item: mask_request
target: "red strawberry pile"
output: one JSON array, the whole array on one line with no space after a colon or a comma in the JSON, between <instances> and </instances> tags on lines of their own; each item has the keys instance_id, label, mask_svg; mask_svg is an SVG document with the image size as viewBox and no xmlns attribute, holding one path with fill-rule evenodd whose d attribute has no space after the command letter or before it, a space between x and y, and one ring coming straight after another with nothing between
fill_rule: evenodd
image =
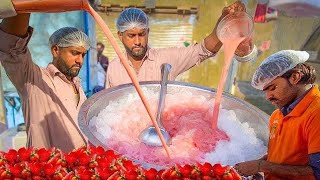
<instances>
[{"instance_id":1,"label":"red strawberry pile","mask_svg":"<svg viewBox=\"0 0 320 180\"><path fill-rule=\"evenodd\" d=\"M83 147L66 154L57 148L47 149L31 149L22 148L17 151L12 149L7 152L0 152L0 179L29 179L35 180L40 179L71 180L99 180L136 180L173 179L181 179L185 180L192 179L204 179L240 180L241 178L231 166L223 166L219 164L212 165L208 163L198 164L176 165L167 169L157 170L152 168L150 169L145 169L141 166L136 164L124 157L115 153L111 150L105 150L101 147Z\"/></svg>"}]
</instances>

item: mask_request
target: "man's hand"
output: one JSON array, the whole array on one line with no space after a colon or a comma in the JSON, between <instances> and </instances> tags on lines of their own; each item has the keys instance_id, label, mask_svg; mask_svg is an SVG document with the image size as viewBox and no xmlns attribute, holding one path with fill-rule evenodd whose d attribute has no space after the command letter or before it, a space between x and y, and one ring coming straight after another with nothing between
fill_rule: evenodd
<instances>
[{"instance_id":1,"label":"man's hand","mask_svg":"<svg viewBox=\"0 0 320 180\"><path fill-rule=\"evenodd\" d=\"M217 28L217 26L223 18L229 14L231 14L237 12L245 12L246 10L246 8L244 4L240 1L237 1L232 4L226 7L222 10L222 13L216 25ZM253 49L253 44L252 39L251 37L246 39L242 42L241 42L236 51L235 54L240 57L246 56L246 55L250 54Z\"/></svg>"},{"instance_id":2,"label":"man's hand","mask_svg":"<svg viewBox=\"0 0 320 180\"><path fill-rule=\"evenodd\" d=\"M216 25L217 26L221 20L222 19L227 15L235 12L245 12L246 10L245 6L242 2L238 0L239 1L237 1L232 4L228 6L223 8L222 13L217 22Z\"/></svg>"},{"instance_id":3,"label":"man's hand","mask_svg":"<svg viewBox=\"0 0 320 180\"><path fill-rule=\"evenodd\" d=\"M222 45L221 41L218 38L216 34L216 30L219 23L226 15L236 12L245 12L246 10L245 5L239 0L228 6L223 8L221 15L218 20L213 31L210 35L205 38L205 45L208 50L214 53L217 53L221 47ZM236 51L236 55L242 57L249 54L252 50L253 49L252 40L250 39L247 40L241 43Z\"/></svg>"},{"instance_id":4,"label":"man's hand","mask_svg":"<svg viewBox=\"0 0 320 180\"><path fill-rule=\"evenodd\" d=\"M260 166L263 161L264 160L252 160L254 161L249 161L241 163L236 164L234 167L240 175L244 176L248 176L256 174L260 171Z\"/></svg>"}]
</instances>

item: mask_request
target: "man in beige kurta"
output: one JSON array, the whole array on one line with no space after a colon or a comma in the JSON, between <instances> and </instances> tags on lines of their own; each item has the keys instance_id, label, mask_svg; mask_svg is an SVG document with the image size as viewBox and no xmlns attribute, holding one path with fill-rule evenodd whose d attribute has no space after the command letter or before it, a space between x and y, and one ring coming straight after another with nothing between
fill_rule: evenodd
<instances>
[{"instance_id":1,"label":"man in beige kurta","mask_svg":"<svg viewBox=\"0 0 320 180\"><path fill-rule=\"evenodd\" d=\"M24 116L27 128L27 147L46 148L55 147L60 148L63 152L68 152L74 149L85 145L87 140L78 127L77 118L80 106L87 99L81 86L80 79L76 77L68 79L66 75L59 71L55 65L50 63L46 68L41 68L33 62L29 51L27 45L32 34L33 29L28 26L29 15L19 15L20 19L14 18L1 23L0 28L0 60L8 76L16 88L22 101ZM13 28L20 28L20 33L11 28ZM11 26L14 21L14 27Z\"/></svg>"},{"instance_id":2,"label":"man in beige kurta","mask_svg":"<svg viewBox=\"0 0 320 180\"><path fill-rule=\"evenodd\" d=\"M169 80L173 80L180 74L188 70L197 64L202 62L210 57L214 56L219 50L222 44L216 35L216 29L215 27L212 33L199 43L186 47L154 48L150 48L148 45L149 23L148 17L142 10L135 8L128 8L120 14L117 20L118 37L123 44L126 50L125 54L128 60L129 65L136 71L136 74L139 81L159 81L161 78L161 70L160 68L163 63L169 63L172 67L171 72L169 76ZM108 70L106 80L106 88L115 86L127 83L131 83L131 81L119 58L117 57L111 61ZM257 54L257 50L253 44L251 39L248 39L241 43L236 52L236 59L240 61L249 61L255 58ZM245 11L245 5L238 1L223 10L222 14L219 20L223 18L226 15L235 11Z\"/></svg>"}]
</instances>

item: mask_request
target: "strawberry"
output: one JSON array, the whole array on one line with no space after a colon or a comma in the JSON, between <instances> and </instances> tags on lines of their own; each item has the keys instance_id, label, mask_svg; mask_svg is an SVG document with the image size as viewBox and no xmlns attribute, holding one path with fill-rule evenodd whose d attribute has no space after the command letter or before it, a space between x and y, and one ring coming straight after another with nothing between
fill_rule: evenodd
<instances>
[{"instance_id":1,"label":"strawberry","mask_svg":"<svg viewBox=\"0 0 320 180\"><path fill-rule=\"evenodd\" d=\"M16 161L18 153L16 150L12 149L10 149L9 152L4 155L4 157L8 162L12 163Z\"/></svg>"},{"instance_id":2,"label":"strawberry","mask_svg":"<svg viewBox=\"0 0 320 180\"><path fill-rule=\"evenodd\" d=\"M99 146L97 147L90 147L91 151L91 154L96 154L98 156L103 156L105 152L103 148L104 147Z\"/></svg>"},{"instance_id":3,"label":"strawberry","mask_svg":"<svg viewBox=\"0 0 320 180\"><path fill-rule=\"evenodd\" d=\"M44 167L44 173L45 173L47 177L51 177L53 174L54 176L54 174L56 170L52 164L45 164Z\"/></svg>"},{"instance_id":4,"label":"strawberry","mask_svg":"<svg viewBox=\"0 0 320 180\"><path fill-rule=\"evenodd\" d=\"M65 154L65 159L68 165L72 167L73 167L75 162L77 161L77 157L76 157L74 152L72 152L68 154Z\"/></svg>"},{"instance_id":5,"label":"strawberry","mask_svg":"<svg viewBox=\"0 0 320 180\"><path fill-rule=\"evenodd\" d=\"M39 160L42 162L47 162L49 159L51 155L51 152L50 152L44 148L42 148L38 150L37 153L39 156Z\"/></svg>"},{"instance_id":6,"label":"strawberry","mask_svg":"<svg viewBox=\"0 0 320 180\"><path fill-rule=\"evenodd\" d=\"M22 170L21 175L24 179L26 179L30 177L31 177L31 171L28 169L26 168Z\"/></svg>"},{"instance_id":7,"label":"strawberry","mask_svg":"<svg viewBox=\"0 0 320 180\"><path fill-rule=\"evenodd\" d=\"M99 165L98 162L96 160L92 160L92 162L91 160L88 166L91 168L99 167L97 166Z\"/></svg>"},{"instance_id":8,"label":"strawberry","mask_svg":"<svg viewBox=\"0 0 320 180\"><path fill-rule=\"evenodd\" d=\"M222 179L225 180L233 180L233 177L231 173L229 172L227 172L223 174Z\"/></svg>"},{"instance_id":9,"label":"strawberry","mask_svg":"<svg viewBox=\"0 0 320 180\"><path fill-rule=\"evenodd\" d=\"M179 167L178 165L178 168L182 176L186 178L189 178L193 169L193 167L192 166L187 164L188 165L186 165L182 167L181 166Z\"/></svg>"},{"instance_id":10,"label":"strawberry","mask_svg":"<svg viewBox=\"0 0 320 180\"><path fill-rule=\"evenodd\" d=\"M63 173L54 173L53 178L55 180L61 180L65 177L61 174Z\"/></svg>"},{"instance_id":11,"label":"strawberry","mask_svg":"<svg viewBox=\"0 0 320 180\"><path fill-rule=\"evenodd\" d=\"M100 180L101 178L97 175L93 175L93 177L92 175L90 179L93 180Z\"/></svg>"},{"instance_id":12,"label":"strawberry","mask_svg":"<svg viewBox=\"0 0 320 180\"><path fill-rule=\"evenodd\" d=\"M167 170L159 171L159 173L162 173L160 174L159 174L162 180L163 179L170 179L170 175L171 169L165 169Z\"/></svg>"},{"instance_id":13,"label":"strawberry","mask_svg":"<svg viewBox=\"0 0 320 180\"><path fill-rule=\"evenodd\" d=\"M215 164L214 166L213 164L212 170L213 168L213 173L218 176L223 176L224 172L225 174L226 169L220 164Z\"/></svg>"},{"instance_id":14,"label":"strawberry","mask_svg":"<svg viewBox=\"0 0 320 180\"><path fill-rule=\"evenodd\" d=\"M32 174L35 175L40 175L41 171L41 167L39 163L35 162L37 163L31 163L29 164L29 168Z\"/></svg>"},{"instance_id":15,"label":"strawberry","mask_svg":"<svg viewBox=\"0 0 320 180\"><path fill-rule=\"evenodd\" d=\"M87 170L86 170L82 172L79 172L79 178L82 180L90 180L91 174L91 172Z\"/></svg>"},{"instance_id":16,"label":"strawberry","mask_svg":"<svg viewBox=\"0 0 320 180\"><path fill-rule=\"evenodd\" d=\"M0 166L5 166L3 165L7 164L7 160L4 158L0 157Z\"/></svg>"},{"instance_id":17,"label":"strawberry","mask_svg":"<svg viewBox=\"0 0 320 180\"><path fill-rule=\"evenodd\" d=\"M123 159L122 163L126 170L136 169L137 167L138 166L134 165L132 161Z\"/></svg>"},{"instance_id":18,"label":"strawberry","mask_svg":"<svg viewBox=\"0 0 320 180\"><path fill-rule=\"evenodd\" d=\"M15 176L17 178L18 176L19 178L23 169L20 165L15 165L12 167L10 167L10 171L14 178Z\"/></svg>"},{"instance_id":19,"label":"strawberry","mask_svg":"<svg viewBox=\"0 0 320 180\"><path fill-rule=\"evenodd\" d=\"M83 172L87 170L87 166L77 166L75 169L79 172Z\"/></svg>"},{"instance_id":20,"label":"strawberry","mask_svg":"<svg viewBox=\"0 0 320 180\"><path fill-rule=\"evenodd\" d=\"M199 169L203 177L204 176L211 176L212 172L211 174L212 170L212 165L211 164L206 162L205 164L201 165L199 165Z\"/></svg>"},{"instance_id":21,"label":"strawberry","mask_svg":"<svg viewBox=\"0 0 320 180\"><path fill-rule=\"evenodd\" d=\"M36 152L32 152L34 153L31 153L30 160L29 162L38 162L39 160L39 156Z\"/></svg>"},{"instance_id":22,"label":"strawberry","mask_svg":"<svg viewBox=\"0 0 320 180\"><path fill-rule=\"evenodd\" d=\"M124 172L124 175L125 179L130 180L136 180L136 179L138 175L138 173L134 170L131 170Z\"/></svg>"},{"instance_id":23,"label":"strawberry","mask_svg":"<svg viewBox=\"0 0 320 180\"><path fill-rule=\"evenodd\" d=\"M201 176L200 171L196 168L194 168L191 172L191 177L190 175L191 179L199 179Z\"/></svg>"},{"instance_id":24,"label":"strawberry","mask_svg":"<svg viewBox=\"0 0 320 180\"><path fill-rule=\"evenodd\" d=\"M39 176L33 175L32 178L32 180L42 180L45 179Z\"/></svg>"},{"instance_id":25,"label":"strawberry","mask_svg":"<svg viewBox=\"0 0 320 180\"><path fill-rule=\"evenodd\" d=\"M55 165L57 166L66 167L67 165L67 161L64 159L60 158L56 161Z\"/></svg>"},{"instance_id":26,"label":"strawberry","mask_svg":"<svg viewBox=\"0 0 320 180\"><path fill-rule=\"evenodd\" d=\"M97 169L98 173L97 173L100 178L102 179L106 179L114 173L116 171L112 171L108 168L100 168L98 167ZM102 167L104 166L99 166Z\"/></svg>"},{"instance_id":27,"label":"strawberry","mask_svg":"<svg viewBox=\"0 0 320 180\"><path fill-rule=\"evenodd\" d=\"M67 180L76 180L77 178L74 173L74 171L73 171L69 172L69 173L65 175L64 179Z\"/></svg>"},{"instance_id":28,"label":"strawberry","mask_svg":"<svg viewBox=\"0 0 320 180\"><path fill-rule=\"evenodd\" d=\"M174 171L171 171L170 175L170 179L180 179L181 175L182 174L178 171L176 170L172 170Z\"/></svg>"},{"instance_id":29,"label":"strawberry","mask_svg":"<svg viewBox=\"0 0 320 180\"><path fill-rule=\"evenodd\" d=\"M140 174L140 175L137 176L136 180L146 180L144 176Z\"/></svg>"},{"instance_id":30,"label":"strawberry","mask_svg":"<svg viewBox=\"0 0 320 180\"><path fill-rule=\"evenodd\" d=\"M85 154L81 154L79 158L79 161L82 166L85 166L89 164L91 160L91 157Z\"/></svg>"},{"instance_id":31,"label":"strawberry","mask_svg":"<svg viewBox=\"0 0 320 180\"><path fill-rule=\"evenodd\" d=\"M213 180L213 178L209 176L202 176L202 178L200 179L205 180Z\"/></svg>"},{"instance_id":32,"label":"strawberry","mask_svg":"<svg viewBox=\"0 0 320 180\"><path fill-rule=\"evenodd\" d=\"M4 171L0 171L1 175L0 173L0 179L10 179L11 177L11 175L9 171L5 170Z\"/></svg>"},{"instance_id":33,"label":"strawberry","mask_svg":"<svg viewBox=\"0 0 320 180\"><path fill-rule=\"evenodd\" d=\"M146 180L152 180L156 179L157 175L157 173L158 173L156 169L152 168L148 170L145 170L145 176Z\"/></svg>"},{"instance_id":34,"label":"strawberry","mask_svg":"<svg viewBox=\"0 0 320 180\"><path fill-rule=\"evenodd\" d=\"M26 149L24 146L22 149L21 147L18 151L19 159L22 161L28 161L30 157L32 150L30 149Z\"/></svg>"},{"instance_id":35,"label":"strawberry","mask_svg":"<svg viewBox=\"0 0 320 180\"><path fill-rule=\"evenodd\" d=\"M120 155L117 155L113 152L115 151L109 150L108 149L105 153L105 155L108 161L112 162L114 160L120 157L118 156Z\"/></svg>"},{"instance_id":36,"label":"strawberry","mask_svg":"<svg viewBox=\"0 0 320 180\"><path fill-rule=\"evenodd\" d=\"M231 173L234 180L241 180L242 179L240 175L238 174L234 168L231 168L230 170L230 174Z\"/></svg>"},{"instance_id":37,"label":"strawberry","mask_svg":"<svg viewBox=\"0 0 320 180\"><path fill-rule=\"evenodd\" d=\"M101 167L109 167L110 163L111 162L108 162L106 158L100 158L102 159L97 159L98 166Z\"/></svg>"}]
</instances>

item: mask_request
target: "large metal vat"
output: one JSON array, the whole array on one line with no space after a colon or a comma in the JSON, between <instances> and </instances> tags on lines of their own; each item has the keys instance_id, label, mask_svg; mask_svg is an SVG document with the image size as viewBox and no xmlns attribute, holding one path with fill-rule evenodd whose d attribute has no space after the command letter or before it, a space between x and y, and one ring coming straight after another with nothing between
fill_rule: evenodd
<instances>
[{"instance_id":1,"label":"large metal vat","mask_svg":"<svg viewBox=\"0 0 320 180\"><path fill-rule=\"evenodd\" d=\"M106 144L98 137L97 137L92 133L93 129L90 128L89 124L92 117L97 116L101 110L108 106L110 101L114 101L128 94L135 93L135 88L130 84L125 84L105 90L99 92L88 99L82 106L80 110L79 117L79 125L84 134L86 135L91 143L96 146L101 146L105 148L108 148ZM229 94L224 94L222 102L222 108L234 111L237 115L238 119L242 122L247 122L251 128L253 128L258 138L262 140L266 146L268 139L268 122L269 116L265 113L252 105L240 99ZM190 92L195 95L201 95L207 98L213 98L216 92L215 90L206 87L198 86L193 84L180 82L174 81L176 82L169 82L168 87L168 94L178 92L182 89ZM159 82L142 82L141 86L157 93L160 88ZM108 117L106 118L112 120L112 117Z\"/></svg>"}]
</instances>

